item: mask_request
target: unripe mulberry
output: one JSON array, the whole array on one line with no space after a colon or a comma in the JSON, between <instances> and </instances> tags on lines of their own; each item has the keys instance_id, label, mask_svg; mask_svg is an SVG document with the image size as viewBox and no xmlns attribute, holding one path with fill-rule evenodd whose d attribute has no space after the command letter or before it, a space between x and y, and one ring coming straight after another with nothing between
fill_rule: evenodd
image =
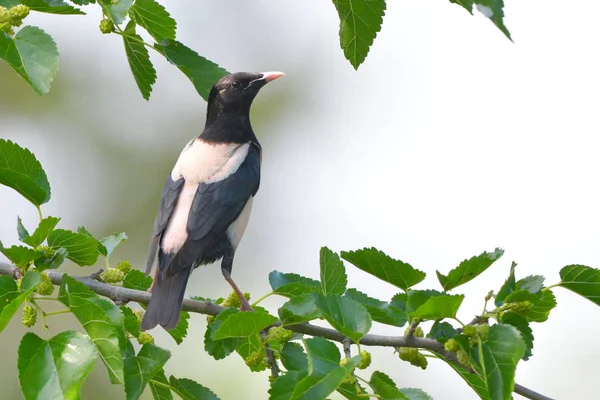
<instances>
[{"instance_id":1,"label":"unripe mulberry","mask_svg":"<svg viewBox=\"0 0 600 400\"><path fill-rule=\"evenodd\" d=\"M364 350L360 352L361 357L362 357L360 361L357 366L357 368L362 370L367 368L370 366L371 362L371 355L368 351Z\"/></svg>"},{"instance_id":2,"label":"unripe mulberry","mask_svg":"<svg viewBox=\"0 0 600 400\"><path fill-rule=\"evenodd\" d=\"M26 305L23 309L22 322L26 327L30 327L34 326L37 320L37 310L31 305Z\"/></svg>"},{"instance_id":3,"label":"unripe mulberry","mask_svg":"<svg viewBox=\"0 0 600 400\"><path fill-rule=\"evenodd\" d=\"M153 336L146 332L141 332L137 339L139 344L143 345L146 344L152 344L154 343L154 339Z\"/></svg>"}]
</instances>

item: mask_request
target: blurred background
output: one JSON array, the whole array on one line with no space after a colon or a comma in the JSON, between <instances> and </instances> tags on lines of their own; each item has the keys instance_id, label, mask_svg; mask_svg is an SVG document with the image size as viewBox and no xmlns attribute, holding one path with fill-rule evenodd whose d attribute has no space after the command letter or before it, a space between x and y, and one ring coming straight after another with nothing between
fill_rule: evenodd
<instances>
[{"instance_id":1,"label":"blurred background","mask_svg":"<svg viewBox=\"0 0 600 400\"><path fill-rule=\"evenodd\" d=\"M262 90L252 110L254 128L264 148L262 183L246 233L238 251L232 275L244 291L250 291L255 299L269 291L267 276L272 269L318 278L318 251L323 244L337 251L374 246L429 273L421 288L438 286L434 271L447 272L465 258L501 247L507 250L503 258L476 280L456 290L468 296L458 316L468 321L481 309L486 292L501 287L513 260L518 263L517 276L545 274L547 285L558 282L560 267L575 263L600 268L600 193L598 189L600 116L599 2L588 0L572 3L554 0L506 1L505 22L512 34L513 44L481 14L472 17L463 9L446 1L389 1L383 26L364 64L357 73L344 58L338 42L338 16L331 1L205 1L185 2L161 1L178 22L178 40L231 71L284 70L286 76ZM87 16L51 16L32 13L26 23L42 27L56 39L61 56L61 68L49 95L38 97L6 63L0 63L0 135L32 150L46 169L52 188L52 201L43 207L43 214L62 217L59 227L72 230L83 224L98 237L124 230L131 238L117 250L112 260L129 259L142 270L163 181L186 142L202 130L206 105L183 74L153 53L159 77L149 103L143 100L131 75L119 36L100 34L98 7L91 6ZM600 345L588 336L600 328L600 310L590 302L558 287L555 291L558 306L544 325L534 324L534 358L519 365L516 382L558 399L597 399L597 361L600 357ZM203 351L205 317L194 314L186 340L178 347L164 331L154 330L157 344L173 351L166 373L192 378L214 390L223 399L268 399L267 373L251 374L237 354L217 363ZM421 387L436 399L477 399L468 386L446 364L432 359L427 372L410 366L389 349L372 349L374 367L389 374L399 386ZM0 240L7 245L17 243L16 220L18 214L31 230L37 222L36 209L9 188L0 188ZM6 399L20 399L16 368L17 346L24 329L16 317L1 339L0 386ZM215 298L231 292L217 265L196 270L186 293ZM124 398L123 388L109 385L104 366L99 362L83 389L83 399ZM389 299L397 290L348 265L349 285L380 299ZM55 330L78 327L70 316L55 316L52 322ZM373 333L401 334L395 328L374 324ZM263 304L273 311L285 300L271 297ZM98 269L70 267L70 273L86 275Z\"/></svg>"}]
</instances>

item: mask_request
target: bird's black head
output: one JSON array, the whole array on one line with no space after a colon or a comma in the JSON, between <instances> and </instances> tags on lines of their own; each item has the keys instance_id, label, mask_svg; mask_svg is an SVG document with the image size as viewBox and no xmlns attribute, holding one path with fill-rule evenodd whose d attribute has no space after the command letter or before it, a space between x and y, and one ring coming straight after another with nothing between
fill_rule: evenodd
<instances>
[{"instance_id":1,"label":"bird's black head","mask_svg":"<svg viewBox=\"0 0 600 400\"><path fill-rule=\"evenodd\" d=\"M284 75L282 72L272 72L256 73L238 72L226 76L220 79L212 88L208 99L207 120L207 124L223 114L232 115L238 115L242 117L248 117L251 104L260 89L269 82Z\"/></svg>"}]
</instances>

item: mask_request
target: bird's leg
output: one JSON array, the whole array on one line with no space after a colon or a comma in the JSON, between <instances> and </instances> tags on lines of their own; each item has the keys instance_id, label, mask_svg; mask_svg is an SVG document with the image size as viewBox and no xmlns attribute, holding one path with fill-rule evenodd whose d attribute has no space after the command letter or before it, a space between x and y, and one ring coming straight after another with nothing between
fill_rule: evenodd
<instances>
[{"instance_id":1,"label":"bird's leg","mask_svg":"<svg viewBox=\"0 0 600 400\"><path fill-rule=\"evenodd\" d=\"M159 269L158 266L157 266L155 270L154 277L152 284L148 290L147 288L147 292L152 293L152 290L154 286L156 283L157 278Z\"/></svg>"},{"instance_id":2,"label":"bird's leg","mask_svg":"<svg viewBox=\"0 0 600 400\"><path fill-rule=\"evenodd\" d=\"M231 277L231 273L233 261L233 254L229 255L225 255L223 258L221 267L223 275L226 281L230 284L234 291L237 295L239 299L241 304L240 309L242 311L254 311L242 292L238 287Z\"/></svg>"}]
</instances>

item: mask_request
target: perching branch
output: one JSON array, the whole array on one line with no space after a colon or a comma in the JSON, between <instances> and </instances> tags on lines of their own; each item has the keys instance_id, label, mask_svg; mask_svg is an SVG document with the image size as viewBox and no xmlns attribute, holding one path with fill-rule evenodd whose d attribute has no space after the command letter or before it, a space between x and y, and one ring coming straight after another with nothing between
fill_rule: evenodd
<instances>
[{"instance_id":1,"label":"perching branch","mask_svg":"<svg viewBox=\"0 0 600 400\"><path fill-rule=\"evenodd\" d=\"M367 334L360 341L361 345L371 346L392 347L396 348L403 347L426 349L438 354L444 358L460 365L454 353L448 352L444 349L444 345L436 340L411 336L387 336L372 334ZM73 277L84 284L97 294L123 304L131 301L147 305L151 297L149 292L120 287L97 281L89 277ZM348 338L336 330L305 323L293 325L285 327L294 332L329 339L343 344ZM191 312L209 315L217 315L226 308L209 302L184 299L182 309ZM530 400L554 400L516 383L514 384L514 392ZM0 262L0 275L9 275L16 279L22 276L21 270L17 267L8 263ZM46 271L53 284L59 286L64 274L57 271Z\"/></svg>"}]
</instances>

